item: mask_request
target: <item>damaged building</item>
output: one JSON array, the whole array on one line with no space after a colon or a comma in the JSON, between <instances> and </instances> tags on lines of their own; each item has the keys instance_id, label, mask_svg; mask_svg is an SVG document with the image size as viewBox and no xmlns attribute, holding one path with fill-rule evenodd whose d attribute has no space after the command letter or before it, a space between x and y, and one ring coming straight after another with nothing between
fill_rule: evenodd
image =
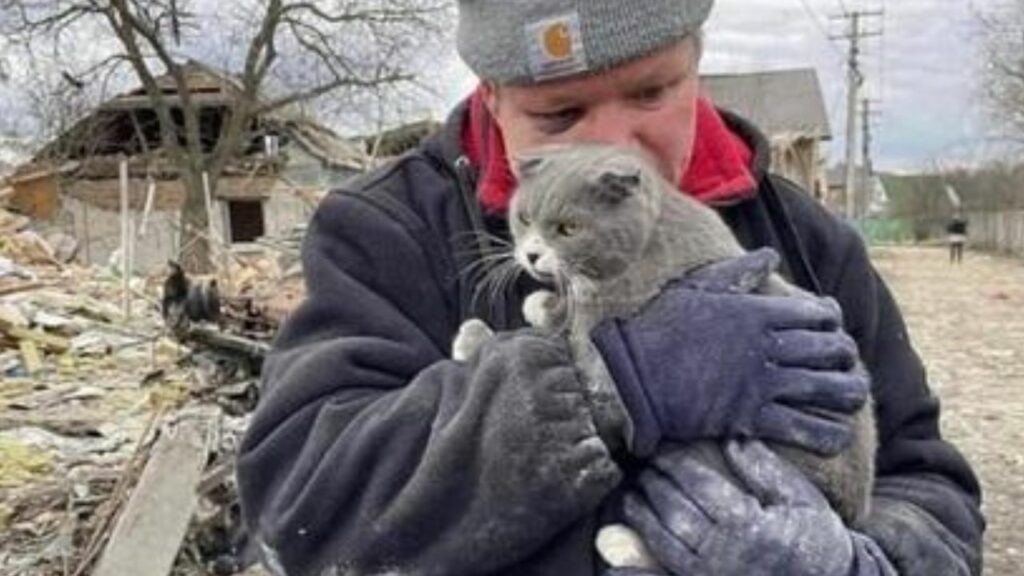
<instances>
[{"instance_id":1,"label":"damaged building","mask_svg":"<svg viewBox=\"0 0 1024 576\"><path fill-rule=\"evenodd\" d=\"M180 215L185 199L185 188L170 157L162 148L157 112L141 86L105 102L35 154L31 161L18 167L6 182L10 190L9 209L33 218L37 228L69 235L78 241L77 260L83 264L107 263L121 247L121 161L127 164L130 213L134 232L133 269L141 273L153 272L179 253ZM279 235L307 221L326 190L363 169L365 152L327 128L297 114L277 111L256 118L249 128L248 143L242 155L230 162L217 182L210 202L212 233L218 241L240 251L260 237ZM193 61L185 67L186 81L192 101L198 104L203 147L210 151L216 146L220 129L242 89L239 82ZM173 112L180 114L175 108L178 98L175 80L169 75L157 79Z\"/></svg>"},{"instance_id":2,"label":"damaged building","mask_svg":"<svg viewBox=\"0 0 1024 576\"><path fill-rule=\"evenodd\" d=\"M831 139L829 120L818 77L815 69L795 69L737 74L713 74L701 76L701 88L718 106L735 112L754 123L768 138L771 149L771 170L795 182L822 202L827 202L828 187L825 170L828 143Z\"/></svg>"}]
</instances>

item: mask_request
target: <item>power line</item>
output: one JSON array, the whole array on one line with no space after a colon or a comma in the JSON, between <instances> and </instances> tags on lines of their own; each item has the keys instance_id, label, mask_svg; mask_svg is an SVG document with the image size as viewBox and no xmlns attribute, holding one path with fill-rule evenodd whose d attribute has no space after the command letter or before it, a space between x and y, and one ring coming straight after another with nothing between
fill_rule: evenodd
<instances>
[{"instance_id":1,"label":"power line","mask_svg":"<svg viewBox=\"0 0 1024 576\"><path fill-rule=\"evenodd\" d=\"M820 18L816 11L810 5L807 0L799 0L803 10L821 34L836 55L845 63L847 56L832 43L832 37L827 28Z\"/></svg>"}]
</instances>

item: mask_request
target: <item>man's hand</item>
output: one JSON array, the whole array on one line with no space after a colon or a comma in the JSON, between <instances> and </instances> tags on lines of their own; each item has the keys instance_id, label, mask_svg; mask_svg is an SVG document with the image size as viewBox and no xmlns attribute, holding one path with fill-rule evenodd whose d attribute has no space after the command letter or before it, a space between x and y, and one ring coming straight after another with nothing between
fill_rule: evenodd
<instances>
[{"instance_id":1,"label":"man's hand","mask_svg":"<svg viewBox=\"0 0 1024 576\"><path fill-rule=\"evenodd\" d=\"M639 475L639 490L627 494L624 511L627 522L639 532L658 561L673 574L692 576L712 575L721 576L888 576L897 574L877 545L867 537L847 529L819 491L798 471L757 441L743 443L732 441L725 448L725 460L741 486L701 461L699 454L685 448L658 455L651 467Z\"/></svg>"},{"instance_id":2,"label":"man's hand","mask_svg":"<svg viewBox=\"0 0 1024 576\"><path fill-rule=\"evenodd\" d=\"M740 292L756 285L777 265L777 255L766 248L704 269L668 287L635 317L602 322L591 334L625 404L634 426L632 449L639 456L651 455L661 438L680 441L734 437L765 439L801 447L826 456L837 454L853 440L850 419L838 417L856 412L868 400L869 384L866 374L857 368L857 344L841 328L841 310L832 299L757 295Z\"/></svg>"}]
</instances>

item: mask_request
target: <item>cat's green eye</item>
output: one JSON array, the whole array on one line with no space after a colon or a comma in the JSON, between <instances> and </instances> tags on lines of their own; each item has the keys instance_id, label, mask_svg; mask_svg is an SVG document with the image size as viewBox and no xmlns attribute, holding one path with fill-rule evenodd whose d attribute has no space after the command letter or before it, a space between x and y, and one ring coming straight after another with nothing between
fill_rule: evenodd
<instances>
[{"instance_id":1,"label":"cat's green eye","mask_svg":"<svg viewBox=\"0 0 1024 576\"><path fill-rule=\"evenodd\" d=\"M574 221L563 221L559 222L556 229L559 235L566 237L570 237L579 233L580 229L580 225Z\"/></svg>"},{"instance_id":2,"label":"cat's green eye","mask_svg":"<svg viewBox=\"0 0 1024 576\"><path fill-rule=\"evenodd\" d=\"M529 216L524 212L518 212L518 218L519 222L524 226L530 226L531 222Z\"/></svg>"}]
</instances>

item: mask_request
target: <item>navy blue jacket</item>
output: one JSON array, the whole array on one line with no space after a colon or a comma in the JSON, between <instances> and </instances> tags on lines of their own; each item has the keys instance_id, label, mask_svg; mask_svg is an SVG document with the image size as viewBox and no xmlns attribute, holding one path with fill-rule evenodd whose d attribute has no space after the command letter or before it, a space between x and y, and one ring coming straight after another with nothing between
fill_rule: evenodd
<instances>
[{"instance_id":1,"label":"navy blue jacket","mask_svg":"<svg viewBox=\"0 0 1024 576\"><path fill-rule=\"evenodd\" d=\"M442 132L393 163L328 194L311 223L303 254L309 298L285 324L265 365L262 398L239 453L238 476L244 518L271 566L286 574L588 575L601 573L592 542L606 502L613 498L621 477L614 462L587 463L587 470L545 465L541 439L510 439L490 432L506 419L523 419L521 433L528 435L532 425L506 380L510 370L448 361L452 339L463 320L478 315L500 330L522 327L521 300L532 288L526 280L491 298L474 298L474 230L507 235L502 218L481 214L473 190L475 175L458 143L464 111L458 108ZM902 575L925 576L980 574L983 523L977 479L957 450L939 436L939 409L893 299L871 264L859 235L791 183L766 172L768 153L764 138L739 118L726 114L727 123L754 148L758 193L719 210L746 248L772 246L783 255L782 273L805 289L837 298L872 378L880 441L873 513L862 530L876 539Z\"/></svg>"}]
</instances>

